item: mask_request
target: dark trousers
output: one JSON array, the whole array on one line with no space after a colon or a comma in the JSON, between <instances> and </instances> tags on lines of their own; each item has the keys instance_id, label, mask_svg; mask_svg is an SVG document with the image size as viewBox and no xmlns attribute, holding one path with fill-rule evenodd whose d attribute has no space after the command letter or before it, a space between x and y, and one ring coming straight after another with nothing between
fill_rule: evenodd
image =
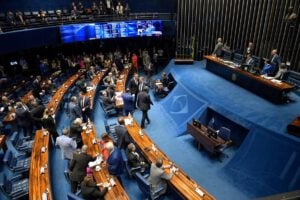
<instances>
[{"instance_id":1,"label":"dark trousers","mask_svg":"<svg viewBox=\"0 0 300 200\"><path fill-rule=\"evenodd\" d=\"M72 193L76 193L77 191L77 187L78 189L79 182L75 181L70 180L72 181L70 181L71 185L71 191Z\"/></svg>"},{"instance_id":2,"label":"dark trousers","mask_svg":"<svg viewBox=\"0 0 300 200\"><path fill-rule=\"evenodd\" d=\"M90 120L91 116L90 118L91 114L90 116L90 110L88 109L86 110L83 112L82 111L83 121L84 123L88 121L88 117Z\"/></svg>"},{"instance_id":3,"label":"dark trousers","mask_svg":"<svg viewBox=\"0 0 300 200\"><path fill-rule=\"evenodd\" d=\"M145 121L146 119L149 124L150 120L148 116L148 112L147 114L148 110L142 110L142 117L141 124L141 128L144 128L145 126Z\"/></svg>"}]
</instances>

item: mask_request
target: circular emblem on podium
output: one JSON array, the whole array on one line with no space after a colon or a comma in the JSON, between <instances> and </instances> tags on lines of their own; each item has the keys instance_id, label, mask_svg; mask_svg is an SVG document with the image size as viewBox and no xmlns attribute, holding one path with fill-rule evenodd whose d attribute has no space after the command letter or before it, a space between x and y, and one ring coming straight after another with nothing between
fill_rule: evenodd
<instances>
[{"instance_id":1,"label":"circular emblem on podium","mask_svg":"<svg viewBox=\"0 0 300 200\"><path fill-rule=\"evenodd\" d=\"M237 74L233 73L231 79L233 80L231 81L236 81L237 76L235 75Z\"/></svg>"}]
</instances>

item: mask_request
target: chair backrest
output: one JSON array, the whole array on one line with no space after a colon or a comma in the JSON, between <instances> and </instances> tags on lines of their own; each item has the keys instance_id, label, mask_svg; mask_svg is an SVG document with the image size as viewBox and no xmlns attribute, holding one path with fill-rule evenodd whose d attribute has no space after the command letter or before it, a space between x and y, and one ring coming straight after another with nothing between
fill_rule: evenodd
<instances>
[{"instance_id":1,"label":"chair backrest","mask_svg":"<svg viewBox=\"0 0 300 200\"><path fill-rule=\"evenodd\" d=\"M12 159L13 161L13 156L11 151L9 150L8 149L5 153L3 160L3 162L7 164L9 166L10 166Z\"/></svg>"},{"instance_id":2,"label":"chair backrest","mask_svg":"<svg viewBox=\"0 0 300 200\"><path fill-rule=\"evenodd\" d=\"M244 56L243 58L243 54L238 53L234 53L234 56L233 61L236 63L241 64L243 60Z\"/></svg>"},{"instance_id":3,"label":"chair backrest","mask_svg":"<svg viewBox=\"0 0 300 200\"><path fill-rule=\"evenodd\" d=\"M138 172L134 175L136 175L136 179L138 186L143 193L147 196L150 197L151 195L151 186L149 182Z\"/></svg>"},{"instance_id":4,"label":"chair backrest","mask_svg":"<svg viewBox=\"0 0 300 200\"><path fill-rule=\"evenodd\" d=\"M83 199L76 195L72 193L68 193L67 195L67 199L70 200L83 200Z\"/></svg>"},{"instance_id":5,"label":"chair backrest","mask_svg":"<svg viewBox=\"0 0 300 200\"><path fill-rule=\"evenodd\" d=\"M230 140L231 134L231 130L225 127L221 127L219 131L219 138L220 136L223 140L228 141Z\"/></svg>"},{"instance_id":6,"label":"chair backrest","mask_svg":"<svg viewBox=\"0 0 300 200\"><path fill-rule=\"evenodd\" d=\"M15 132L13 132L11 137L10 138L11 143L15 146L18 145L19 139L19 134L16 130Z\"/></svg>"}]
</instances>

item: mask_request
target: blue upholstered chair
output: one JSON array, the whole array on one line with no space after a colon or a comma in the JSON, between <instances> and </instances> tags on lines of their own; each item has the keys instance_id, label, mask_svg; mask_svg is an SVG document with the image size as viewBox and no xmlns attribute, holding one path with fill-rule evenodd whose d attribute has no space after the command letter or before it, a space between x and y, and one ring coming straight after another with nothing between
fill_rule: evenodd
<instances>
[{"instance_id":1,"label":"blue upholstered chair","mask_svg":"<svg viewBox=\"0 0 300 200\"><path fill-rule=\"evenodd\" d=\"M132 178L133 174L138 171L142 169L141 168L140 166L138 167L130 167L128 163L128 161L125 150L123 149L121 149L122 159L124 163L124 165L126 168L126 170L130 178Z\"/></svg>"},{"instance_id":2,"label":"blue upholstered chair","mask_svg":"<svg viewBox=\"0 0 300 200\"><path fill-rule=\"evenodd\" d=\"M108 118L110 116L116 115L117 113L116 109L112 107L111 108L107 108L104 106L102 98L100 98L100 102L99 100L100 104L100 106L101 106L105 114L105 117Z\"/></svg>"},{"instance_id":3,"label":"blue upholstered chair","mask_svg":"<svg viewBox=\"0 0 300 200\"><path fill-rule=\"evenodd\" d=\"M70 200L83 200L83 199L75 194L71 193L68 193L67 195L67 199Z\"/></svg>"},{"instance_id":4,"label":"blue upholstered chair","mask_svg":"<svg viewBox=\"0 0 300 200\"><path fill-rule=\"evenodd\" d=\"M13 172L18 173L28 172L29 171L31 158L30 157L28 158L24 157L24 155L21 155L21 154L17 156L12 153L12 151L8 150L5 153L3 160L3 162L7 164L8 166Z\"/></svg>"},{"instance_id":5,"label":"blue upholstered chair","mask_svg":"<svg viewBox=\"0 0 300 200\"><path fill-rule=\"evenodd\" d=\"M12 178L8 179L6 175L4 173L3 177L3 181L0 184L1 191L9 197L9 199L15 200L23 198L26 199L26 196L28 199L29 187L29 180L28 178L22 179L22 176L20 175L15 176Z\"/></svg>"},{"instance_id":6,"label":"blue upholstered chair","mask_svg":"<svg viewBox=\"0 0 300 200\"><path fill-rule=\"evenodd\" d=\"M231 139L231 131L230 129L225 127L221 127L219 131L218 136L224 140L225 142L225 143L221 145L218 149L218 152L225 155L225 157L228 157L228 155L224 154L224 150L229 146L230 146L232 142Z\"/></svg>"},{"instance_id":7,"label":"blue upholstered chair","mask_svg":"<svg viewBox=\"0 0 300 200\"><path fill-rule=\"evenodd\" d=\"M158 199L160 196L160 192L164 189L163 187L159 188L158 188L154 190L151 185L144 176L142 176L138 171L135 175L138 186L140 189L147 197L148 198L152 200Z\"/></svg>"},{"instance_id":8,"label":"blue upholstered chair","mask_svg":"<svg viewBox=\"0 0 300 200\"><path fill-rule=\"evenodd\" d=\"M16 132L14 132L11 137L10 140L14 146L18 151L29 152L33 151L32 150L34 140L30 140L28 135L28 137L20 137L20 133Z\"/></svg>"}]
</instances>

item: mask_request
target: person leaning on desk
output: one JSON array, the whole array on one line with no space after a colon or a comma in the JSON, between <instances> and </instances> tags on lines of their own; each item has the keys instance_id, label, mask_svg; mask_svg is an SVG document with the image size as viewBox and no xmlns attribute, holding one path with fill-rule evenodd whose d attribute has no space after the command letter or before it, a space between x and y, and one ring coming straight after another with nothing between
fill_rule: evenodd
<instances>
[{"instance_id":1,"label":"person leaning on desk","mask_svg":"<svg viewBox=\"0 0 300 200\"><path fill-rule=\"evenodd\" d=\"M167 180L171 180L172 176L173 178L174 173L172 172L169 174L168 174L163 170L171 167L170 165L166 166L163 166L163 158L161 157L157 157L155 164L154 161L151 165L150 171L150 175L148 179L149 182L152 186L155 191L158 188L165 188L163 189L162 189L159 195L162 195L166 193L167 189Z\"/></svg>"}]
</instances>

